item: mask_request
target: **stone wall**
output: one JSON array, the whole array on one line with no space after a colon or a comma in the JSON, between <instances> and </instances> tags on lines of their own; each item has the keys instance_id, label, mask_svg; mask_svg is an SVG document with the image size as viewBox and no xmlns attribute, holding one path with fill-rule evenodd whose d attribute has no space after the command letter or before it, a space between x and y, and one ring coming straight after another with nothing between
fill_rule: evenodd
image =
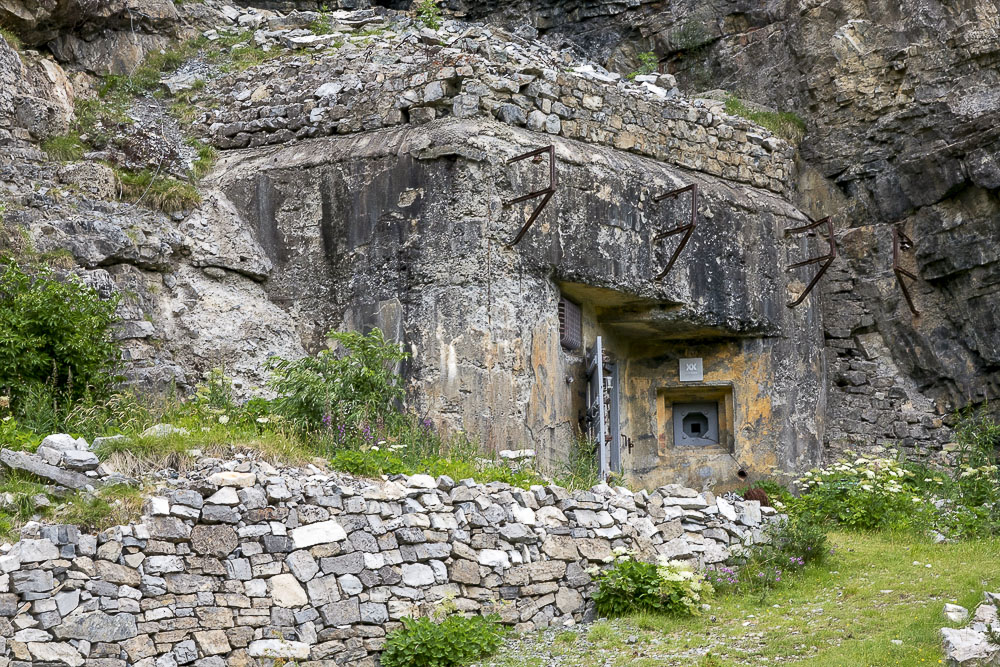
<instances>
[{"instance_id":1,"label":"stone wall","mask_svg":"<svg viewBox=\"0 0 1000 667\"><path fill-rule=\"evenodd\" d=\"M675 485L637 493L604 485L574 494L553 485L524 489L417 475L373 483L332 474L316 468L282 469L244 457L233 461L201 459L191 472L170 475L146 503L142 521L88 536L73 526L28 525L21 540L0 558L0 664L11 667L58 665L105 667L142 667L271 665L273 658L295 659L299 665L375 665L386 636L404 616L426 615L446 601L463 613L495 612L520 631L593 619L591 567L610 564L617 550L631 550L639 556L690 560L699 567L727 560L732 545L759 539L762 522L775 511L752 501L734 503Z\"/></svg>"}]
</instances>

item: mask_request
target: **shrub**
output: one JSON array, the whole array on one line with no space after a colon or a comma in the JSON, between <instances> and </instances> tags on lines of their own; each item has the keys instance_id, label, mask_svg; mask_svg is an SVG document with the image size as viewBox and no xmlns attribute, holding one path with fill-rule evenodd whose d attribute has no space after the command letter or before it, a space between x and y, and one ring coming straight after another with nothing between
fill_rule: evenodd
<instances>
[{"instance_id":1,"label":"shrub","mask_svg":"<svg viewBox=\"0 0 1000 667\"><path fill-rule=\"evenodd\" d=\"M954 479L957 493L963 504L971 506L993 505L1000 502L1000 425L993 416L987 412L987 405L977 409L970 408L960 415L955 430L955 436L958 446L957 467Z\"/></svg>"},{"instance_id":2,"label":"shrub","mask_svg":"<svg viewBox=\"0 0 1000 667\"><path fill-rule=\"evenodd\" d=\"M417 6L417 14L418 18L423 24L429 28L436 30L441 27L441 11L436 0L420 0Z\"/></svg>"},{"instance_id":3,"label":"shrub","mask_svg":"<svg viewBox=\"0 0 1000 667\"><path fill-rule=\"evenodd\" d=\"M53 400L79 398L85 395L104 395L115 380L120 353L112 337L117 299L102 300L96 292L74 277L58 281L50 269L42 268L29 272L10 260L0 265L0 387L5 387L15 404L29 392L41 386L51 390Z\"/></svg>"},{"instance_id":4,"label":"shrub","mask_svg":"<svg viewBox=\"0 0 1000 667\"><path fill-rule=\"evenodd\" d=\"M401 414L398 405L405 395L400 377L394 371L394 366L408 356L397 344L386 341L380 329L375 328L367 335L355 332L328 333L326 337L340 344L342 351L324 350L313 356L290 361L276 357L270 360L271 386L279 396L275 403L276 410L306 431L337 427L362 429L378 422L397 421Z\"/></svg>"},{"instance_id":5,"label":"shrub","mask_svg":"<svg viewBox=\"0 0 1000 667\"><path fill-rule=\"evenodd\" d=\"M915 508L925 502L910 480L914 475L892 459L860 457L853 461L841 460L826 468L808 472L799 481L803 489L802 496L792 504L793 511L806 514L819 521L832 520L848 528L869 530L881 528L909 526L915 517Z\"/></svg>"},{"instance_id":6,"label":"shrub","mask_svg":"<svg viewBox=\"0 0 1000 667\"><path fill-rule=\"evenodd\" d=\"M447 617L439 624L428 618L403 618L403 627L389 634L380 660L383 667L448 667L465 665L496 652L505 632L498 615L466 617L456 614Z\"/></svg>"},{"instance_id":7,"label":"shrub","mask_svg":"<svg viewBox=\"0 0 1000 667\"><path fill-rule=\"evenodd\" d=\"M650 74L656 72L659 66L659 58L654 51L643 52L638 54L639 67L634 71L628 74L626 78L633 79L637 76Z\"/></svg>"},{"instance_id":8,"label":"shrub","mask_svg":"<svg viewBox=\"0 0 1000 667\"><path fill-rule=\"evenodd\" d=\"M675 561L663 562L659 565L623 557L612 567L596 574L594 578L598 585L598 589L593 596L597 611L602 615L617 616L640 612L649 612L685 615L697 615L703 598L712 595L712 586L686 563Z\"/></svg>"}]
</instances>

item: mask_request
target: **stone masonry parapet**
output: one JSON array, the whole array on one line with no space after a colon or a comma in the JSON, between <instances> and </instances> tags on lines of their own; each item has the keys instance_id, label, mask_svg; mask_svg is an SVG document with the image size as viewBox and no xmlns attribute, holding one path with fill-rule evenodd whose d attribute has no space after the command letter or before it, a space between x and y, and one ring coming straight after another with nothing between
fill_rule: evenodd
<instances>
[{"instance_id":1,"label":"stone masonry parapet","mask_svg":"<svg viewBox=\"0 0 1000 667\"><path fill-rule=\"evenodd\" d=\"M198 126L216 147L224 149L259 147L315 137L361 132L408 123L426 123L442 117L493 118L538 132L542 143L546 133L629 151L669 163L780 193L788 192L793 173L793 147L745 119L726 115L719 101L687 99L679 94L670 75L644 75L629 81L591 64L573 64L569 57L538 42L521 43L494 28L449 21L440 31L415 30L395 25L379 33L354 36L352 26L340 23L331 35L315 35L303 28L260 28L252 38L262 49L287 51L286 56L243 72L226 75L212 84L212 90L222 91L218 108L205 114Z\"/></svg>"}]
</instances>

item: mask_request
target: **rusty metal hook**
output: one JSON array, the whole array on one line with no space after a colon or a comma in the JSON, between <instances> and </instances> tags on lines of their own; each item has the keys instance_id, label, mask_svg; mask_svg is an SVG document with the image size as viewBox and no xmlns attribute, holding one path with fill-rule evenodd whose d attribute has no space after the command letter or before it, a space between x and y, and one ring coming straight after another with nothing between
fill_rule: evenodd
<instances>
[{"instance_id":1,"label":"rusty metal hook","mask_svg":"<svg viewBox=\"0 0 1000 667\"><path fill-rule=\"evenodd\" d=\"M518 161L534 157L540 157L547 153L549 160L549 170L550 182L547 188L529 193L505 202L505 207L538 197L544 197L508 246L512 247L519 243L554 194L558 185L558 179L555 164L555 152L554 145L550 145L512 158L507 161L508 165Z\"/></svg>"},{"instance_id":2,"label":"rusty metal hook","mask_svg":"<svg viewBox=\"0 0 1000 667\"><path fill-rule=\"evenodd\" d=\"M825 255L811 258L792 264L787 267L786 271L821 262L824 263L798 298L787 304L788 308L793 308L800 304L813 289L836 258L837 251L832 219L828 216L816 221L811 221L808 225L786 229L784 234L797 234L810 231L825 224L827 229L827 238L829 245L829 252Z\"/></svg>"},{"instance_id":3,"label":"rusty metal hook","mask_svg":"<svg viewBox=\"0 0 1000 667\"><path fill-rule=\"evenodd\" d=\"M676 197L687 191L691 191L691 211L689 223L657 234L652 237L651 244L678 234L685 234L674 251L666 266L653 280L660 281L668 274L689 240L696 226L698 189L696 183L687 186L673 190L653 198L653 202L659 202L665 199Z\"/></svg>"},{"instance_id":4,"label":"rusty metal hook","mask_svg":"<svg viewBox=\"0 0 1000 667\"><path fill-rule=\"evenodd\" d=\"M898 225L893 225L893 270L898 284L903 294L911 313L915 316L920 316L919 312L915 307L908 289L903 279L905 276L917 282L918 277L914 274L901 266L900 261L900 251L910 251L914 246L913 241L902 231Z\"/></svg>"}]
</instances>

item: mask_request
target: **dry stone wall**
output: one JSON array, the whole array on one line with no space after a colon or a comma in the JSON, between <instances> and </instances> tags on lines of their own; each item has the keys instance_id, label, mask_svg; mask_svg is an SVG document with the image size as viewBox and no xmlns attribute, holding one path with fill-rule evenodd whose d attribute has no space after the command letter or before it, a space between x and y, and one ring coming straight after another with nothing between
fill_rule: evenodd
<instances>
[{"instance_id":1,"label":"dry stone wall","mask_svg":"<svg viewBox=\"0 0 1000 667\"><path fill-rule=\"evenodd\" d=\"M279 144L305 138L362 132L409 123L425 123L442 117L493 118L540 133L540 142L548 134L638 153L664 162L782 193L791 190L794 148L768 132L739 118L724 115L719 102L681 98L670 75L638 76L633 83L593 65L575 65L565 53L547 49L540 43L527 44L484 26L450 22L439 31L407 31L401 26L382 26L382 18L364 11L340 16L334 32L318 36L305 28L282 27L307 23L292 16L274 19L255 33L255 43L269 50L304 51L308 53L214 81L213 88L229 92L220 108L203 116L202 129L218 148L229 149ZM382 32L351 37L362 30Z\"/></svg>"},{"instance_id":2,"label":"dry stone wall","mask_svg":"<svg viewBox=\"0 0 1000 667\"><path fill-rule=\"evenodd\" d=\"M593 618L591 566L606 566L623 549L647 558L689 559L702 566L727 560L734 544L759 539L762 523L773 510L752 501L735 503L674 485L637 493L604 485L574 494L554 485L523 488L419 475L371 483L314 468L280 470L260 461L201 459L194 471L179 476L175 471L146 503L142 521L94 535L83 534L75 526L30 524L19 542L0 556L0 663L7 667L50 665L121 667L269 665L278 657L304 665L375 665L386 636L404 616L425 615L447 599L461 613L495 612L520 631L574 623ZM96 486L101 481L100 469L87 473Z\"/></svg>"}]
</instances>

